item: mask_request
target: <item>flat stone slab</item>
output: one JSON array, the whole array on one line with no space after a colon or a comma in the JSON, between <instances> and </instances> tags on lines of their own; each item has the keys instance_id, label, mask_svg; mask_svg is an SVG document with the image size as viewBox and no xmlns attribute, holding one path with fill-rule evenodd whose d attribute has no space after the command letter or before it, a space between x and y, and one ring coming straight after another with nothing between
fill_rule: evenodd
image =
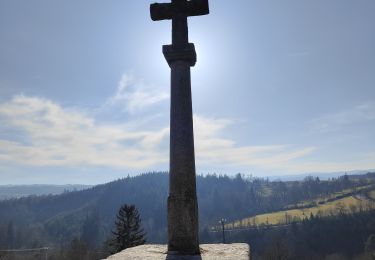
<instances>
[{"instance_id":1,"label":"flat stone slab","mask_svg":"<svg viewBox=\"0 0 375 260\"><path fill-rule=\"evenodd\" d=\"M177 260L250 260L250 249L248 244L240 243L236 243L232 244L204 244L200 245L201 255L190 256L188 255L171 255L167 254L167 245L157 245L153 244L143 245L131 248L129 248L107 258L109 260Z\"/></svg>"}]
</instances>

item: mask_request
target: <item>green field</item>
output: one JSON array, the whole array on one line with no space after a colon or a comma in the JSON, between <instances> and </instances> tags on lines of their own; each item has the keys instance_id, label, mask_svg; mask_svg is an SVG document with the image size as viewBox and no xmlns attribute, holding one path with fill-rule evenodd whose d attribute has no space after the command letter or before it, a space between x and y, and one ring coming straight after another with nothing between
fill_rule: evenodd
<instances>
[{"instance_id":1,"label":"green field","mask_svg":"<svg viewBox=\"0 0 375 260\"><path fill-rule=\"evenodd\" d=\"M294 208L305 208L314 206L322 204L328 203L333 200L337 200L347 196L349 196L354 193L358 193L372 187L372 185L367 185L363 186L357 187L354 189L346 189L339 192L334 193L324 196L319 197L313 200L303 201L300 202L295 205L289 205L285 207L285 209ZM374 191L374 199L375 197L375 189Z\"/></svg>"},{"instance_id":2,"label":"green field","mask_svg":"<svg viewBox=\"0 0 375 260\"><path fill-rule=\"evenodd\" d=\"M375 208L375 190L367 192L367 196L360 195L360 191L369 187L367 186L356 188L356 195L348 195L353 194L353 190L345 190L339 193L332 194L326 197L322 197L311 201L303 201L294 206L294 209L287 209L280 211L257 215L247 218L226 224L225 227L228 229L266 225L277 225L288 224L292 222L297 222L309 217L312 215L326 216L338 214L342 214L354 212L361 210L367 210ZM307 207L303 207L303 205L311 205L315 203L315 206ZM292 207L290 204L288 208ZM338 199L334 198L341 197Z\"/></svg>"}]
</instances>

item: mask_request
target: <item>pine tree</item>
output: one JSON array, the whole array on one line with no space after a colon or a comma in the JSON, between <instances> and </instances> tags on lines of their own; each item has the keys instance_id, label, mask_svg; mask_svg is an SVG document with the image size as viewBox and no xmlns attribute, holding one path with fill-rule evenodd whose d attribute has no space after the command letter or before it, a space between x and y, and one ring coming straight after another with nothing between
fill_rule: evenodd
<instances>
[{"instance_id":1,"label":"pine tree","mask_svg":"<svg viewBox=\"0 0 375 260\"><path fill-rule=\"evenodd\" d=\"M112 232L114 238L109 241L109 244L111 253L116 253L121 251L127 248L136 246L141 245L145 243L145 233L141 226L141 219L137 209L134 205L129 205L125 204L121 206L117 215L117 219L115 222L116 230Z\"/></svg>"}]
</instances>

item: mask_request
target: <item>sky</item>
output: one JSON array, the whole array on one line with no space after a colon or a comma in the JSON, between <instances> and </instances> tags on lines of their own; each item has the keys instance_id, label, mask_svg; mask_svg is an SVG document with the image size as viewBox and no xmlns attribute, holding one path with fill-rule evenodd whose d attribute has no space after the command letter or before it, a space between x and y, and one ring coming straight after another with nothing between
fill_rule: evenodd
<instances>
[{"instance_id":1,"label":"sky","mask_svg":"<svg viewBox=\"0 0 375 260\"><path fill-rule=\"evenodd\" d=\"M191 69L196 160L197 174L215 173L233 175L237 173L256 176L267 176L375 169L375 1L371 0L256 0L210 0L210 15L189 18L189 40L195 44L198 58L196 66ZM32 0L0 0L0 184L29 184L33 183L60 184L72 183L97 184L150 171L167 171L169 156L169 133L170 71L161 51L162 45L171 43L171 21L150 21L149 6L153 1L139 0Z\"/></svg>"}]
</instances>

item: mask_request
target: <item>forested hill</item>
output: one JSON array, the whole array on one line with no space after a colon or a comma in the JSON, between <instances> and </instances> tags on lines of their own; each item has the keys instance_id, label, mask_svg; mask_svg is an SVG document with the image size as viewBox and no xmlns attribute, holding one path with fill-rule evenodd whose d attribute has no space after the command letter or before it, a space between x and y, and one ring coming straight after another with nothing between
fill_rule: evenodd
<instances>
[{"instance_id":1,"label":"forested hill","mask_svg":"<svg viewBox=\"0 0 375 260\"><path fill-rule=\"evenodd\" d=\"M148 242L166 242L166 205L168 190L168 173L148 173L134 177L129 177L80 191L69 192L59 195L37 196L0 201L0 234L12 234L12 237L0 236L0 248L8 247L19 248L40 245L63 245L76 237L83 239L91 246L99 246L108 236L112 228L116 214L120 206L125 203L135 204L140 212L147 235ZM303 181L285 182L277 181L271 182L267 180L255 178L243 178L240 174L233 178L222 176L211 175L197 177L197 186L199 205L200 227L202 231L215 224L222 217L232 221L261 213L279 210L288 205L296 204L300 201L309 199L373 182L374 173L356 177L346 176L328 181L322 181L314 177L308 177Z\"/></svg>"}]
</instances>

